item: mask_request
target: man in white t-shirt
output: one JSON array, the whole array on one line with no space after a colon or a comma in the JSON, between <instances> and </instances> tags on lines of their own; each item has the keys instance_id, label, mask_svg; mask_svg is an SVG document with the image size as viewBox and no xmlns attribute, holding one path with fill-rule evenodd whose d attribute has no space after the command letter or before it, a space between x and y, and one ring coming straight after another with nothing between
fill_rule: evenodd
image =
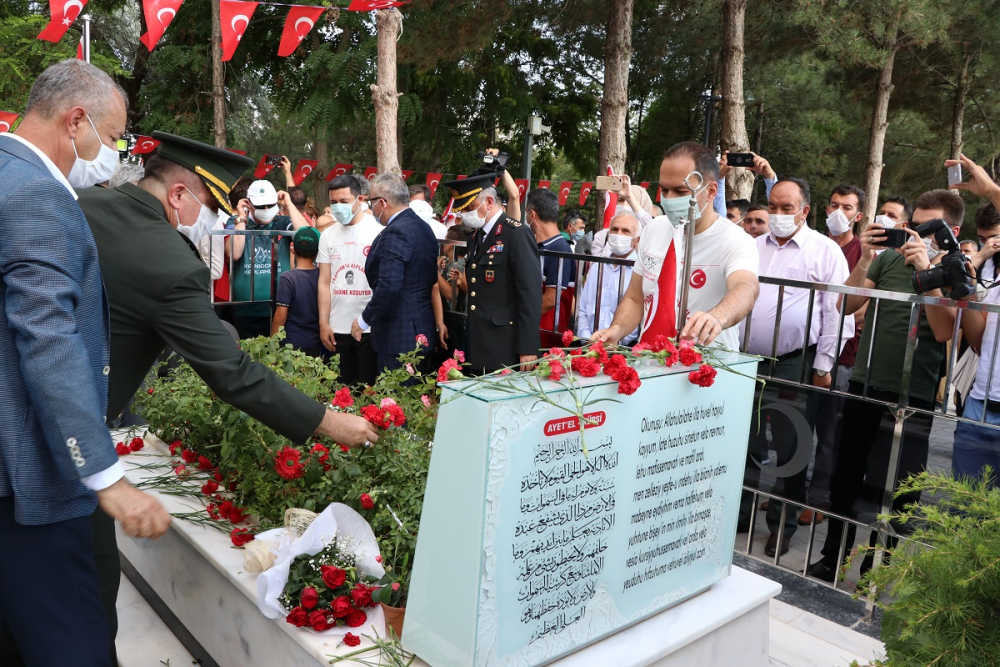
<instances>
[{"instance_id":1,"label":"man in white t-shirt","mask_svg":"<svg viewBox=\"0 0 1000 667\"><path fill-rule=\"evenodd\" d=\"M661 334L671 337L676 336L677 309L680 296L680 278L683 274L684 240L683 228L675 227L681 217L686 217L692 193L684 182L691 172L698 171L709 185L695 198L702 213L695 226L687 321L679 337L703 344L718 343L733 351L738 349L737 326L752 309L759 290L757 275L759 259L754 240L711 208L718 186L719 162L706 146L692 142L682 142L668 150L661 164L659 182L662 191L661 204L666 215L657 217L642 230L632 280L610 327L595 333L592 338L616 344L640 323L642 328L641 339Z\"/></svg>"},{"instance_id":2,"label":"man in white t-shirt","mask_svg":"<svg viewBox=\"0 0 1000 667\"><path fill-rule=\"evenodd\" d=\"M374 385L377 373L376 355L371 345L369 332L363 333L359 342L351 334L351 325L361 314L371 299L372 293L365 272L366 258L375 239L384 228L368 212L367 204L361 199L362 186L356 176L342 175L332 180L328 188L332 216L336 221L321 234L317 262L319 267L318 298L320 333L321 341L326 348L339 354L340 379L347 385Z\"/></svg>"}]
</instances>

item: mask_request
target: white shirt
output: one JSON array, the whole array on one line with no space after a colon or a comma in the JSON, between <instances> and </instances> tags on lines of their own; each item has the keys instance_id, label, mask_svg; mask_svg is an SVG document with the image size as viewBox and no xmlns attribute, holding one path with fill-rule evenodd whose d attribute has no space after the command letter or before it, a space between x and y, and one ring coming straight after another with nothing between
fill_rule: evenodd
<instances>
[{"instance_id":1,"label":"white shirt","mask_svg":"<svg viewBox=\"0 0 1000 667\"><path fill-rule=\"evenodd\" d=\"M610 249L607 245L608 229L602 229L595 234L592 242L591 255L596 256L610 257L611 253ZM628 207L619 206L616 211L616 215L623 212L631 214L636 217L639 223L639 228L640 236L642 230L654 219L650 214L641 209L637 212Z\"/></svg>"},{"instance_id":2,"label":"white shirt","mask_svg":"<svg viewBox=\"0 0 1000 667\"><path fill-rule=\"evenodd\" d=\"M707 229L695 235L692 251L691 287L688 298L688 314L696 312L708 312L722 301L728 293L727 278L736 271L748 271L757 276L759 259L754 239L721 216ZM644 309L644 322L653 303L661 268L671 242L676 242L676 255L679 283L682 279L684 267L684 226L675 228L666 215L657 217L643 229L637 251L636 267L641 268L643 279ZM715 342L731 350L739 350L738 325L723 330ZM678 303L674 306L678 308L682 290L678 283L677 295Z\"/></svg>"},{"instance_id":3,"label":"white shirt","mask_svg":"<svg viewBox=\"0 0 1000 667\"><path fill-rule=\"evenodd\" d=\"M848 265L842 251L836 242L803 224L795 234L783 245L779 246L773 231L755 239L760 256L759 275L817 283L844 285L849 275ZM761 284L759 297L752 313L752 321L747 353L778 357L803 348L810 297L810 290L785 288L782 304L781 319L777 349L773 348L779 286ZM837 343L840 314L838 307L838 294L830 292L815 292L808 344L818 346L813 366L816 370L830 371L847 342L853 338L855 325L853 316L844 317L839 347ZM736 225L729 225L742 233Z\"/></svg>"},{"instance_id":4,"label":"white shirt","mask_svg":"<svg viewBox=\"0 0 1000 667\"><path fill-rule=\"evenodd\" d=\"M211 280L217 280L222 277L225 261L224 249L226 237L205 234L199 241L198 246L199 253L204 263L210 268ZM212 231L224 229L229 216L224 210L220 209L216 223L212 226Z\"/></svg>"},{"instance_id":5,"label":"white shirt","mask_svg":"<svg viewBox=\"0 0 1000 667\"><path fill-rule=\"evenodd\" d=\"M599 326L606 329L611 323L620 300L619 295L624 296L632 277L632 267L607 264L603 266L601 285L601 297ZM586 279L580 296L579 309L576 325L576 335L582 339L588 339L595 329L596 295L600 265L591 267ZM620 344L631 345L638 339L639 327L623 338Z\"/></svg>"},{"instance_id":6,"label":"white shirt","mask_svg":"<svg viewBox=\"0 0 1000 667\"><path fill-rule=\"evenodd\" d=\"M371 299L372 291L365 273L365 265L371 246L378 235L385 228L369 215L363 215L360 221L348 226L336 222L322 232L318 249L317 263L330 265L331 281L329 287L331 298L329 325L337 334L350 334L353 321L359 317Z\"/></svg>"},{"instance_id":7,"label":"white shirt","mask_svg":"<svg viewBox=\"0 0 1000 667\"><path fill-rule=\"evenodd\" d=\"M983 401L986 397L987 386L989 385L990 400L1000 400L1000 383L995 380L1000 377L1000 361L996 362L993 372L994 381L990 383L989 376L993 358L996 330L998 319L996 314L988 313L982 339L981 352L972 389L969 396L977 400ZM982 303L1000 303L1000 288L988 289L981 299ZM990 281L995 280L991 261L987 260L980 270L984 280ZM962 317L967 318L981 315L965 312Z\"/></svg>"},{"instance_id":8,"label":"white shirt","mask_svg":"<svg viewBox=\"0 0 1000 667\"><path fill-rule=\"evenodd\" d=\"M75 191L66 178L52 160L48 156L26 139L12 133L3 133L2 137L15 140L27 147L38 156L54 178L62 184L67 189L74 199L79 199Z\"/></svg>"}]
</instances>

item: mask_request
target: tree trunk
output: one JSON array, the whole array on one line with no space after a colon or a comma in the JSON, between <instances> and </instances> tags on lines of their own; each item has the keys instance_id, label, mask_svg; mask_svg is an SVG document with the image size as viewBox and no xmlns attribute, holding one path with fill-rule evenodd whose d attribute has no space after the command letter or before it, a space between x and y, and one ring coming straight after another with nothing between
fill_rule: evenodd
<instances>
[{"instance_id":1,"label":"tree trunk","mask_svg":"<svg viewBox=\"0 0 1000 667\"><path fill-rule=\"evenodd\" d=\"M377 10L377 51L378 55L377 74L377 83L371 86L376 119L376 146L377 166L379 174L390 173L399 173L397 130L398 110L396 42L401 30L401 14L395 9Z\"/></svg>"},{"instance_id":2,"label":"tree trunk","mask_svg":"<svg viewBox=\"0 0 1000 667\"><path fill-rule=\"evenodd\" d=\"M744 92L743 87L745 52L744 43L744 28L747 0L723 0L723 19L724 33L723 40L721 92L723 97L722 108L721 147L723 151L746 152L750 150L749 139L746 127ZM753 172L740 168L730 171L727 181L727 199L750 199L755 176Z\"/></svg>"},{"instance_id":3,"label":"tree trunk","mask_svg":"<svg viewBox=\"0 0 1000 667\"><path fill-rule=\"evenodd\" d=\"M951 159L959 159L963 146L963 136L964 114L970 86L969 73L972 57L966 54L960 73L954 101L951 145L950 155Z\"/></svg>"},{"instance_id":4,"label":"tree trunk","mask_svg":"<svg viewBox=\"0 0 1000 667\"><path fill-rule=\"evenodd\" d=\"M623 173L626 157L626 120L628 105L628 81L632 52L631 37L634 0L611 0L607 29L603 96L601 107L601 124L599 148L599 174L604 175L609 164L617 175Z\"/></svg>"},{"instance_id":5,"label":"tree trunk","mask_svg":"<svg viewBox=\"0 0 1000 667\"><path fill-rule=\"evenodd\" d=\"M324 127L315 129L314 158L325 168L330 166L329 157L329 145L327 137L327 128ZM322 212L323 208L329 203L329 198L327 194L327 187L328 183L322 178L313 178L314 186L314 198L317 208Z\"/></svg>"},{"instance_id":6,"label":"tree trunk","mask_svg":"<svg viewBox=\"0 0 1000 667\"><path fill-rule=\"evenodd\" d=\"M211 0L212 18L212 38L211 42L212 72L213 85L212 90L214 140L217 147L223 148L227 147L226 108L224 70L222 58L220 11L220 0Z\"/></svg>"},{"instance_id":7,"label":"tree trunk","mask_svg":"<svg viewBox=\"0 0 1000 667\"><path fill-rule=\"evenodd\" d=\"M864 221L874 220L878 205L878 199L883 163L884 144L888 126L888 108L893 88L892 80L894 63L898 47L899 18L889 26L886 60L878 74L876 94L874 98L865 184L866 200L864 211Z\"/></svg>"}]
</instances>

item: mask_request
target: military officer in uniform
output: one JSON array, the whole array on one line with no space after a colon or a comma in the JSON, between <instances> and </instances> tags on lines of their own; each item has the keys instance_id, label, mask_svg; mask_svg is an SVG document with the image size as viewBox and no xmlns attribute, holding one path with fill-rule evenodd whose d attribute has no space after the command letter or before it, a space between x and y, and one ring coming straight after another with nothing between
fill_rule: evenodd
<instances>
[{"instance_id":1,"label":"military officer in uniform","mask_svg":"<svg viewBox=\"0 0 1000 667\"><path fill-rule=\"evenodd\" d=\"M335 412L279 379L270 369L253 361L238 346L217 317L210 302L210 273L197 252L197 242L216 222L219 208L231 213L228 194L239 177L253 162L243 156L178 136L156 131L152 136L162 142L146 161L144 178L136 185L125 184L115 189L91 188L79 192L79 201L96 242L110 310L111 330L108 418L117 417L140 386L160 352L168 345L188 362L222 400L242 410L294 442L303 443L315 433L330 437L339 443L368 446L378 440L377 430L361 417ZM120 573L113 523L105 516L107 530L99 530L100 517L95 513L95 545L102 592L113 629L117 625L113 610Z\"/></svg>"},{"instance_id":2,"label":"military officer in uniform","mask_svg":"<svg viewBox=\"0 0 1000 667\"><path fill-rule=\"evenodd\" d=\"M453 209L465 225L475 231L469 240L465 271L468 290L467 346L466 359L472 372L478 374L520 364L527 368L536 360L540 342L539 328L541 315L542 287L541 267L535 238L528 226L506 216L498 201L498 194L493 184L496 174L485 174L442 184L454 199Z\"/></svg>"}]
</instances>

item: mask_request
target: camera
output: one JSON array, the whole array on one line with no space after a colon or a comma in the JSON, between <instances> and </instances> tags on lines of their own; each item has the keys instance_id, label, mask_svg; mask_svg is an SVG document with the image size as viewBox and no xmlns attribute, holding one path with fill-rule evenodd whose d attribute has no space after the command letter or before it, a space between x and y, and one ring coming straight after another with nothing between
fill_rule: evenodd
<instances>
[{"instance_id":1,"label":"camera","mask_svg":"<svg viewBox=\"0 0 1000 667\"><path fill-rule=\"evenodd\" d=\"M282 156L278 155L265 155L265 164L269 166L282 166Z\"/></svg>"},{"instance_id":2,"label":"camera","mask_svg":"<svg viewBox=\"0 0 1000 667\"><path fill-rule=\"evenodd\" d=\"M475 155L482 160L481 166L476 170L475 175L490 174L501 175L505 170L510 157L508 153L501 152L497 155L488 154L481 151Z\"/></svg>"},{"instance_id":3,"label":"camera","mask_svg":"<svg viewBox=\"0 0 1000 667\"><path fill-rule=\"evenodd\" d=\"M912 279L913 287L917 293L924 293L931 290L946 287L950 288L950 298L958 299L971 295L977 290L966 266L967 258L961 253L959 244L952 230L944 220L937 218L913 229L920 237L925 238L932 235L938 248L946 253L939 266L915 272Z\"/></svg>"},{"instance_id":4,"label":"camera","mask_svg":"<svg viewBox=\"0 0 1000 667\"><path fill-rule=\"evenodd\" d=\"M729 153L727 156L727 164L731 167L739 167L750 168L754 167L754 155L751 153Z\"/></svg>"}]
</instances>

